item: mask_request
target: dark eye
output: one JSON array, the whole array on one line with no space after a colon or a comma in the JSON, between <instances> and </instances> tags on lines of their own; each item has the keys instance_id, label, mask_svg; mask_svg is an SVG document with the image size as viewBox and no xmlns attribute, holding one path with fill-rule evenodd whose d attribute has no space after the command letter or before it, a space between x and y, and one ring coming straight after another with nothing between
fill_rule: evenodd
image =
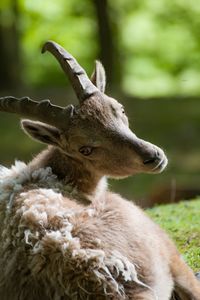
<instances>
[{"instance_id":1,"label":"dark eye","mask_svg":"<svg viewBox=\"0 0 200 300\"><path fill-rule=\"evenodd\" d=\"M92 152L92 150L93 148L89 146L82 146L79 150L80 153L85 156L89 156Z\"/></svg>"},{"instance_id":2,"label":"dark eye","mask_svg":"<svg viewBox=\"0 0 200 300\"><path fill-rule=\"evenodd\" d=\"M125 110L123 106L120 108L122 109L122 113L125 114Z\"/></svg>"}]
</instances>

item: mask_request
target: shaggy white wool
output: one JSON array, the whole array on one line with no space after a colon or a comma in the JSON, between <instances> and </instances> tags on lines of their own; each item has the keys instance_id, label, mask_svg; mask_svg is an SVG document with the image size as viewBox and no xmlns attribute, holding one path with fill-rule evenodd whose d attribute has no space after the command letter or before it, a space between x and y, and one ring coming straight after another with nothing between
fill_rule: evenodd
<instances>
[{"instance_id":1,"label":"shaggy white wool","mask_svg":"<svg viewBox=\"0 0 200 300\"><path fill-rule=\"evenodd\" d=\"M52 174L51 168L49 167L48 167L44 169L40 169L33 171L24 163L16 160L15 165L14 165L9 169L3 166L0 166L0 190L1 192L0 197L0 201L3 200L8 197L13 193L18 192L22 189L23 185L29 182L33 182L31 183L37 182L44 183L48 185L49 187L54 182L56 182L56 176Z\"/></svg>"},{"instance_id":2,"label":"shaggy white wool","mask_svg":"<svg viewBox=\"0 0 200 300\"><path fill-rule=\"evenodd\" d=\"M50 167L45 168L41 168L37 170L33 170L24 163L20 161L16 161L14 166L13 164L10 169L0 165L0 200L8 200L7 207L9 209L11 208L12 204L15 194L23 190L23 186L30 184L32 189L40 187L47 187L52 189L56 191L62 191L64 195L66 193L68 194L73 192L73 189L69 186L65 186L57 180L57 176L53 174Z\"/></svg>"},{"instance_id":3,"label":"shaggy white wool","mask_svg":"<svg viewBox=\"0 0 200 300\"><path fill-rule=\"evenodd\" d=\"M20 217L20 224L17 235L10 237L10 241L18 237L23 236L24 244L29 245L32 249L32 256L43 255L48 255L50 248L59 250L63 258L63 262L67 260L67 265L73 270L75 265L83 266L88 266L87 270L92 271L95 278L104 288L105 295L111 290L125 299L125 293L123 283L117 278L122 277L125 282L133 282L151 289L138 279L135 266L125 257L115 250L110 253L106 253L101 247L101 241L97 239L96 244L97 249L82 248L80 238L73 235L73 218L82 217L92 218L96 213L95 209L90 207L76 208L69 208L66 204L65 197L58 191L63 190L70 190L69 187L63 187L57 180L50 168L41 169L33 171L25 164L21 162L18 162L10 169L0 166L0 201L7 201L7 211L10 212L16 193L21 204L15 213ZM25 192L23 190L24 186L31 184L31 189ZM52 226L56 219L60 226ZM8 237L5 242L4 247L9 243ZM2 233L2 238L6 231L6 226Z\"/></svg>"},{"instance_id":4,"label":"shaggy white wool","mask_svg":"<svg viewBox=\"0 0 200 300\"><path fill-rule=\"evenodd\" d=\"M23 211L23 221L25 224L30 221L30 217L34 225L40 224L43 229L43 235L41 236L37 230L29 229L24 232L24 238L26 243L32 246L34 255L40 254L44 255L47 250L47 244L49 252L49 245L54 245L63 255L63 257L68 257L68 268L74 269L74 265L84 266L87 265L104 288L105 295L107 292L107 288L118 294L123 298L125 295L123 284L118 281L118 277L122 276L125 282L131 281L151 289L151 288L143 283L138 279L135 267L129 260L117 251L113 251L109 254L106 255L105 251L104 251L98 247L102 244L97 238L97 249L82 248L79 237L74 237L72 233L73 227L73 218L84 215L85 217L92 218L95 214L95 210L91 208L83 208L79 210L69 209L63 205L63 199L62 195L51 190L47 189L39 189L36 191L30 191L19 194L23 199L23 205L20 210ZM48 229L48 220L53 217L59 217L62 225L58 230L52 230ZM30 204L33 197L37 200L37 205L33 208ZM47 216L46 213L47 207L45 206L48 205L48 219ZM48 203L46 204L47 198L48 196Z\"/></svg>"}]
</instances>

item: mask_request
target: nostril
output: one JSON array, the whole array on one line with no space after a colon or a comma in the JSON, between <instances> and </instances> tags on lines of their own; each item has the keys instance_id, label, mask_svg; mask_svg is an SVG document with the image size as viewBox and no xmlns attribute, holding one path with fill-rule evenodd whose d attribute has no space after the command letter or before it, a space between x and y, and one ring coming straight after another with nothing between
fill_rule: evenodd
<instances>
[{"instance_id":1,"label":"nostril","mask_svg":"<svg viewBox=\"0 0 200 300\"><path fill-rule=\"evenodd\" d=\"M161 155L160 151L157 150L156 153L156 157L159 158L161 157Z\"/></svg>"},{"instance_id":2,"label":"nostril","mask_svg":"<svg viewBox=\"0 0 200 300\"><path fill-rule=\"evenodd\" d=\"M144 165L151 164L155 163L156 161L160 160L160 152L157 150L154 155L155 156L151 156L143 161L143 163Z\"/></svg>"}]
</instances>

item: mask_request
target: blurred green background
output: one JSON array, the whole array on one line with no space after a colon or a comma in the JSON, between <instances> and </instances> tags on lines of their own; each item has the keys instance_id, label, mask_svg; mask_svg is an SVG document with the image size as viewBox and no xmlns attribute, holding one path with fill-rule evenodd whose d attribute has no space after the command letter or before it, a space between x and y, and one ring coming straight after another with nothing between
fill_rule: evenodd
<instances>
[{"instance_id":1,"label":"blurred green background","mask_svg":"<svg viewBox=\"0 0 200 300\"><path fill-rule=\"evenodd\" d=\"M131 128L141 137L164 148L169 158L169 165L166 171L159 175L140 175L119 181L110 181L111 188L130 199L134 198L144 206L150 206L156 203L174 202L180 199L186 199L200 194L200 41L200 1L192 0L96 0L59 0L55 1L45 0L0 0L0 95L30 96L36 100L47 98L58 104L76 103L76 99L70 86L55 60L49 55L41 55L40 50L43 43L49 39L54 40L62 45L77 58L89 74L92 73L94 61L97 57L103 62L107 75L107 88L108 94L115 96L125 107L130 120ZM16 159L28 161L44 146L30 140L20 129L18 118L1 112L0 119L0 164L9 165Z\"/></svg>"}]
</instances>

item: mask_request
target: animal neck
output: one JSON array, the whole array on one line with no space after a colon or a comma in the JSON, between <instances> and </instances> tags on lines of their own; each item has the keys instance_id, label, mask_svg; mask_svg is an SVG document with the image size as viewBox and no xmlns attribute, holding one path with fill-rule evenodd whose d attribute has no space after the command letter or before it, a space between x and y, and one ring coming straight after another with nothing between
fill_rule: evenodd
<instances>
[{"instance_id":1,"label":"animal neck","mask_svg":"<svg viewBox=\"0 0 200 300\"><path fill-rule=\"evenodd\" d=\"M83 202L89 202L102 196L105 192L107 188L107 182L106 178L94 173L80 161L74 159L68 156L63 153L57 148L50 146L39 154L30 162L29 167L34 170L40 168L51 167L53 173L57 176L58 180L62 181L66 185L70 185L75 192L73 195L77 193L78 198L82 197Z\"/></svg>"}]
</instances>

